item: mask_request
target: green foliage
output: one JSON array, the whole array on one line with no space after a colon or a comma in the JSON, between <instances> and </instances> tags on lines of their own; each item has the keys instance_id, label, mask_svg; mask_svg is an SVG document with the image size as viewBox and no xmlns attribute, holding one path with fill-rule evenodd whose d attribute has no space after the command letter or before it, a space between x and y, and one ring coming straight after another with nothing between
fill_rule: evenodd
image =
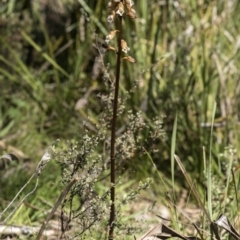
<instances>
[{"instance_id":1,"label":"green foliage","mask_svg":"<svg viewBox=\"0 0 240 240\"><path fill-rule=\"evenodd\" d=\"M177 166L173 164L173 153L177 153L197 187L201 197L205 199L205 190L211 183L212 193L212 202L208 202L214 218L223 211L232 221L235 217L238 208L239 176L239 150L238 146L239 118L239 71L240 67L239 34L240 30L239 19L240 4L238 0L200 1L185 0L181 1L142 1L135 2L137 18L134 22L127 19L124 23L124 36L137 63L132 65L124 61L121 73L117 145L119 161L118 175L127 170L130 171L128 178L139 180L149 175L157 177L149 156L166 182L171 187L171 176L177 190L187 184ZM113 93L114 70L116 59L115 53L107 53L101 44L107 33L107 2L102 0L26 1L1 1L0 2L0 90L0 139L1 155L12 149L21 150L24 157L14 173L11 167L1 174L0 185L1 210L33 172L45 148L58 138L65 140L72 139L57 155L59 165L51 162L44 170L39 185L37 194L52 204L72 177L80 172L82 167L92 171L98 170L101 174L91 179L90 189L102 196L110 189L101 187L100 179L105 179L108 174L107 167L102 171L103 165L108 162L109 130L111 117ZM41 215L40 211L21 214L22 208L17 218L25 222L29 216L31 222L43 220L46 216ZM41 209L45 209L45 203L38 201L40 197L31 195L29 201ZM81 201L70 197L75 194L70 192L66 206L66 213L70 211L70 204L77 205ZM158 180L154 180L157 184L152 189L162 194L166 189L159 189ZM87 193L87 189L82 189L83 180L75 190ZM212 124L213 108L216 102L215 118ZM81 155L81 166L74 162ZM235 150L233 155L230 150L226 150L226 145ZM99 197L95 197L92 201L95 207ZM177 128L172 130L177 115ZM77 168L69 171L70 164ZM231 173L233 169L236 182ZM102 211L102 216L109 216ZM205 147L206 154L201 148ZM99 207L106 209L105 205Z\"/></svg>"}]
</instances>

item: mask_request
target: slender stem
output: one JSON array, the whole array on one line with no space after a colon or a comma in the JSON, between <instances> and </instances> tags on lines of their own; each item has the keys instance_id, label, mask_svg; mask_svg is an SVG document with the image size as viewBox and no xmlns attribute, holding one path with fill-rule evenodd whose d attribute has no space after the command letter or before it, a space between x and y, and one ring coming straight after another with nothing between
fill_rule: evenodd
<instances>
[{"instance_id":1,"label":"slender stem","mask_svg":"<svg viewBox=\"0 0 240 240\"><path fill-rule=\"evenodd\" d=\"M45 228L46 228L47 225L49 221L52 217L60 205L64 198L65 198L72 187L78 180L78 178L74 178L74 180L73 178L69 184L68 182L68 184L62 192L53 208L49 214L48 214L47 218L42 225L40 229L36 239L39 240L43 238L41 238Z\"/></svg>"},{"instance_id":2,"label":"slender stem","mask_svg":"<svg viewBox=\"0 0 240 240\"><path fill-rule=\"evenodd\" d=\"M115 137L116 121L117 117L118 97L119 86L120 76L121 56L122 54L121 44L122 36L122 18L123 17L119 16L119 24L118 31L119 29L118 40L118 47L117 58L116 71L115 90L113 108L112 126L111 131L111 147L110 151L111 171L110 169L111 175L111 189L110 193L111 203L110 215L109 226L109 240L113 240L114 238L114 231L115 211Z\"/></svg>"}]
</instances>

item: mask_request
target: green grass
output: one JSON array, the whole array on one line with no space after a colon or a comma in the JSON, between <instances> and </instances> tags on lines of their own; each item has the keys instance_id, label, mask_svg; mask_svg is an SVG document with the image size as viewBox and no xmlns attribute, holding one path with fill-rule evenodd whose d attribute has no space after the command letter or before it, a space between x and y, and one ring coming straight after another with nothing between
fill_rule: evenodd
<instances>
[{"instance_id":1,"label":"green grass","mask_svg":"<svg viewBox=\"0 0 240 240\"><path fill-rule=\"evenodd\" d=\"M190 202L196 204L196 200L192 195L192 191L174 160L174 153L178 155L186 169L210 214L211 218L216 219L219 213L225 213L233 223L239 213L238 209L239 185L239 104L240 94L239 71L240 67L239 34L240 30L239 17L240 5L237 0L227 1L197 1L187 0L170 2L153 0L151 4L146 1L137 1L134 6L138 17L135 21L124 21L124 37L130 46L132 56L138 60L136 64L124 64L121 71L120 94L124 108L118 120L118 129L128 127L129 109L135 114L140 110L149 127L136 130L136 136L140 136L139 145L144 146L145 150L138 149L131 160L124 166L131 173L126 176L126 182L137 182L149 176L155 180L150 189L159 197L159 201L165 201L164 192L173 188L178 200L182 188L188 189ZM0 43L2 47L0 51L0 140L6 144L22 151L27 157L23 159L15 174L1 173L0 186L1 209L15 194L33 172L45 149L59 137L63 142L70 139L74 141L79 139L84 128L83 121L89 121L89 132L96 132L95 124L102 125L102 115L107 102L100 103L99 95L107 95L111 90L111 82L103 78L104 72L92 80L91 75L95 57L100 56L93 46L96 42L96 36L104 39L108 29L106 20L107 12L106 1L74 1L66 0L51 6L47 21L39 4L24 5L24 1L9 1L0 3ZM61 171L54 162L45 169L39 184L38 191L27 200L33 205L39 205L40 210L46 207L37 200L42 197L53 204L62 189L57 183L61 181ZM11 220L16 223L41 222L41 210L31 214L22 207ZM114 79L115 53L107 53L104 58L104 64L111 79ZM107 146L103 144L96 148L96 154L107 156ZM87 100L86 105L76 111L75 104L80 98ZM161 182L160 175L167 187L158 188ZM120 191L128 191L129 187L126 183ZM163 124L154 123L154 118L159 118ZM0 149L1 153L7 152L11 147L7 149ZM90 93L85 99L84 94L90 89ZM101 193L101 182L98 189ZM161 131L165 132L155 137ZM105 135L109 134L108 127ZM178 211L175 217L180 216Z\"/></svg>"}]
</instances>

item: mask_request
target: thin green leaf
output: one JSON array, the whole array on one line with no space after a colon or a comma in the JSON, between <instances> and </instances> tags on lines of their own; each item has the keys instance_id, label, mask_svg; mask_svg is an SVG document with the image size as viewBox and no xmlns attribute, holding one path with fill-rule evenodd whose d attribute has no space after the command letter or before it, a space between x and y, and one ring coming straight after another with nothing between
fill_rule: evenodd
<instances>
[{"instance_id":1,"label":"thin green leaf","mask_svg":"<svg viewBox=\"0 0 240 240\"><path fill-rule=\"evenodd\" d=\"M68 78L70 77L68 73L61 67L46 53L42 52L42 51L41 47L36 44L24 31L21 31L21 34L26 41L32 45L35 49L36 50L39 52L41 52L42 56L50 63L54 66L53 67L60 71L62 74Z\"/></svg>"}]
</instances>

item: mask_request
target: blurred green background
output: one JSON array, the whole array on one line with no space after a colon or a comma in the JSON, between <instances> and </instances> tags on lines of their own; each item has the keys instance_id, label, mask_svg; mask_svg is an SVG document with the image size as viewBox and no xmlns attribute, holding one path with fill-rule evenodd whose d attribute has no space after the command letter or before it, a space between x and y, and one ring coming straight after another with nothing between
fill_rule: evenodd
<instances>
[{"instance_id":1,"label":"blurred green background","mask_svg":"<svg viewBox=\"0 0 240 240\"><path fill-rule=\"evenodd\" d=\"M171 141L174 121L177 113L178 119L176 140L174 144L175 150L188 171L196 181L200 181L203 170L203 145L208 157L210 146L210 140L212 140L211 154L212 154L216 171L218 160L226 147L232 146L236 150L234 159L238 162L240 87L240 2L236 0L184 0L180 1L156 0L136 0L134 6L138 19L124 21L124 37L131 49L130 55L138 61L134 64L123 63L121 72L120 95L123 99L127 93L126 109L135 112L142 111L146 120L150 122L157 118L161 118L165 137L161 137L154 143L154 147L158 152L151 155L160 172L170 179L170 162L172 145ZM34 170L46 147L58 138L62 140L77 139L83 127L82 122L90 120L94 123L98 123L104 107L99 101L98 94L105 94L111 84L106 87L106 74L114 81L116 55L111 52L105 53L100 42L114 26L109 26L106 20L108 15L107 1L99 0L0 0L0 9L0 141L1 153L12 151L21 154L22 160L21 176L11 172L0 177L0 200L10 199ZM146 156L136 157L141 174L147 176L152 167ZM42 185L50 184L57 177L47 174L42 181ZM118 119L118 129L126 123L126 114L122 114ZM216 111L212 137L210 136L213 110L216 101ZM185 184L180 171L176 170L176 178L181 186ZM60 171L52 162L46 172ZM104 60L104 68L98 61L100 55Z\"/></svg>"}]
</instances>

